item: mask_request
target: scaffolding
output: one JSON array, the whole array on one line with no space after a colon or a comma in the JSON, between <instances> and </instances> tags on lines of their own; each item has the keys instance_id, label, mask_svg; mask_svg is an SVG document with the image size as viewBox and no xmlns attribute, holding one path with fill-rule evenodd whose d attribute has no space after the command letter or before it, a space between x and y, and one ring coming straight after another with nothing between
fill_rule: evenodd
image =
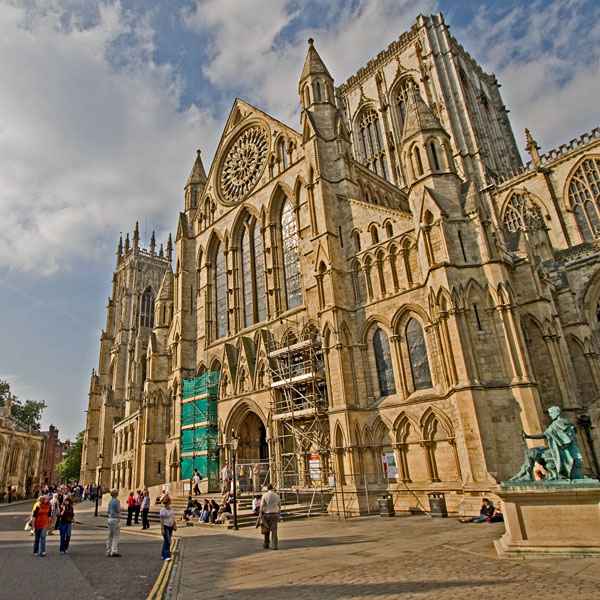
<instances>
[{"instance_id":1,"label":"scaffolding","mask_svg":"<svg viewBox=\"0 0 600 600\"><path fill-rule=\"evenodd\" d=\"M314 490L328 485L329 466L329 426L327 412L329 407L321 337L312 331L300 340L288 335L280 345L273 343L269 349L269 358L272 424L271 447L271 477L276 480L277 487L282 491Z\"/></svg>"},{"instance_id":2,"label":"scaffolding","mask_svg":"<svg viewBox=\"0 0 600 600\"><path fill-rule=\"evenodd\" d=\"M208 371L200 377L192 380L184 380L181 417L181 480L188 480L193 477L194 469L198 469L199 474L209 479L209 489L218 484L219 474L219 460L217 407L218 387L220 372Z\"/></svg>"}]
</instances>

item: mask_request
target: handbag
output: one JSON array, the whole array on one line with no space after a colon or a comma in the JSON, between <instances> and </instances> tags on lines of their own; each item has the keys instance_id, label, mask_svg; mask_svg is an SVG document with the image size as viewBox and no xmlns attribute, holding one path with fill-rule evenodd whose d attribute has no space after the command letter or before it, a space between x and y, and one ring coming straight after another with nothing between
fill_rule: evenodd
<instances>
[{"instance_id":1,"label":"handbag","mask_svg":"<svg viewBox=\"0 0 600 600\"><path fill-rule=\"evenodd\" d=\"M32 528L33 522L33 518L27 520L24 527L24 531L30 531Z\"/></svg>"}]
</instances>

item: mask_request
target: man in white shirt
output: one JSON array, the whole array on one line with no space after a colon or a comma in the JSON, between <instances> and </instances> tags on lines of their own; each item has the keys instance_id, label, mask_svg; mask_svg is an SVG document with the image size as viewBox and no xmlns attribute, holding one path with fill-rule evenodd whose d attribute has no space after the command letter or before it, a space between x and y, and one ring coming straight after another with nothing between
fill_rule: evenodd
<instances>
[{"instance_id":1,"label":"man in white shirt","mask_svg":"<svg viewBox=\"0 0 600 600\"><path fill-rule=\"evenodd\" d=\"M273 486L270 482L267 486L267 492L262 496L260 505L261 531L264 535L264 542L263 547L268 549L270 545L270 537L273 539L273 550L278 550L278 543L277 528L279 520L279 513L281 510L281 503L279 495L273 490Z\"/></svg>"},{"instance_id":2,"label":"man in white shirt","mask_svg":"<svg viewBox=\"0 0 600 600\"><path fill-rule=\"evenodd\" d=\"M225 494L229 492L231 487L231 483L233 480L233 472L230 465L226 464L221 472L222 488L222 493Z\"/></svg>"},{"instance_id":3,"label":"man in white shirt","mask_svg":"<svg viewBox=\"0 0 600 600\"><path fill-rule=\"evenodd\" d=\"M197 469L194 469L193 484L193 491L194 495L200 495L200 493L199 484L201 479L199 473Z\"/></svg>"}]
</instances>

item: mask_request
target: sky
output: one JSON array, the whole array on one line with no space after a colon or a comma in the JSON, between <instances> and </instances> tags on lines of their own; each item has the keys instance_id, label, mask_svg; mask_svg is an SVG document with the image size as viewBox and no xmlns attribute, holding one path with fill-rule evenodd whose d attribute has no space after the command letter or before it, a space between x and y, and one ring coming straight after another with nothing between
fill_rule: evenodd
<instances>
[{"instance_id":1,"label":"sky","mask_svg":"<svg viewBox=\"0 0 600 600\"><path fill-rule=\"evenodd\" d=\"M91 370L98 367L99 337L104 326L118 239L140 222L141 242L147 247L153 230L161 243L176 229L178 213L183 207L183 188L200 148L207 172L234 99L241 98L295 128L299 129L298 83L310 36L338 86L412 25L418 14L442 12L453 34L486 71L496 73L520 149L525 147L524 128L528 127L544 152L597 127L600 85L600 3L595 0L461 0L171 0L163 2L144 0L0 0L0 379L9 381L14 395L47 402L41 427L58 426L62 440L84 429Z\"/></svg>"}]
</instances>

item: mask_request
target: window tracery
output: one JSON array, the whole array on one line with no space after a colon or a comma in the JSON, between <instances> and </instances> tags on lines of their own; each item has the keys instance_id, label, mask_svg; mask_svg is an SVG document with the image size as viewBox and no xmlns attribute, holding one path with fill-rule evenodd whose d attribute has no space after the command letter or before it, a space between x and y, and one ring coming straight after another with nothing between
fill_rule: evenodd
<instances>
[{"instance_id":1,"label":"window tracery","mask_svg":"<svg viewBox=\"0 0 600 600\"><path fill-rule=\"evenodd\" d=\"M588 242L600 236L600 159L591 158L584 161L572 176L568 189L570 205L574 212L578 228L584 241Z\"/></svg>"},{"instance_id":2,"label":"window tracery","mask_svg":"<svg viewBox=\"0 0 600 600\"><path fill-rule=\"evenodd\" d=\"M224 337L227 333L228 329L227 306L227 283L226 262L223 244L219 243L215 253L214 286L215 290L214 294L215 318L215 340Z\"/></svg>"},{"instance_id":3,"label":"window tracery","mask_svg":"<svg viewBox=\"0 0 600 600\"><path fill-rule=\"evenodd\" d=\"M411 368L414 390L425 389L432 387L432 382L426 347L422 327L415 319L411 318L406 325L405 334Z\"/></svg>"},{"instance_id":4,"label":"window tracery","mask_svg":"<svg viewBox=\"0 0 600 600\"><path fill-rule=\"evenodd\" d=\"M404 123L406 118L406 104L407 100L408 92L411 86L415 87L416 91L419 91L419 87L412 78L407 78L399 85L397 96L398 118L400 126L400 135L404 127Z\"/></svg>"},{"instance_id":5,"label":"window tracery","mask_svg":"<svg viewBox=\"0 0 600 600\"><path fill-rule=\"evenodd\" d=\"M366 166L379 175L388 180L388 170L380 122L377 112L373 109L368 109L363 114L361 118L359 127L362 150Z\"/></svg>"},{"instance_id":6,"label":"window tracery","mask_svg":"<svg viewBox=\"0 0 600 600\"><path fill-rule=\"evenodd\" d=\"M154 296L151 289L147 288L144 293L142 297L140 319L140 325L143 327L150 327L150 328L154 326Z\"/></svg>"}]
</instances>

